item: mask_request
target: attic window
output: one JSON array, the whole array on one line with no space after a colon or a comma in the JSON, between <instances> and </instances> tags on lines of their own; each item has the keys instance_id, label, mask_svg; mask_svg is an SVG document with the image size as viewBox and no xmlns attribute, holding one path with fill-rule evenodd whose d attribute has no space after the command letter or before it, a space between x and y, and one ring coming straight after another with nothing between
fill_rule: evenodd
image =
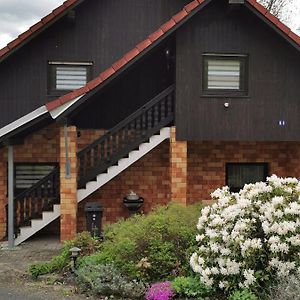
<instances>
[{"instance_id":1,"label":"attic window","mask_svg":"<svg viewBox=\"0 0 300 300\"><path fill-rule=\"evenodd\" d=\"M92 67L92 63L88 62L49 62L49 76L48 89L49 93L62 93L66 91L71 91L83 87L87 82L91 80Z\"/></svg>"},{"instance_id":2,"label":"attic window","mask_svg":"<svg viewBox=\"0 0 300 300\"><path fill-rule=\"evenodd\" d=\"M203 93L211 95L226 95L230 94L237 95L247 95L248 84L247 79L248 81L247 70L248 60L246 55L227 55L205 54L203 57Z\"/></svg>"}]
</instances>

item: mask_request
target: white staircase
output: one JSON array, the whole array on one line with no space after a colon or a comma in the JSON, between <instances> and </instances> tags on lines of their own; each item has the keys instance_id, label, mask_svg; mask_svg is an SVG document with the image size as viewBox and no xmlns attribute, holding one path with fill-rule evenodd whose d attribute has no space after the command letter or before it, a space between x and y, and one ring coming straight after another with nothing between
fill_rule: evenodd
<instances>
[{"instance_id":1,"label":"white staircase","mask_svg":"<svg viewBox=\"0 0 300 300\"><path fill-rule=\"evenodd\" d=\"M85 188L77 190L77 201L80 202L107 183L145 155L160 144L166 139L170 138L170 128L166 127L160 130L160 133L151 137L148 142L143 143L140 145L138 150L131 151L128 156L128 158L123 158L119 160L117 165L109 167L106 173L99 174L97 177L97 181L91 181L87 183Z\"/></svg>"},{"instance_id":2,"label":"white staircase","mask_svg":"<svg viewBox=\"0 0 300 300\"><path fill-rule=\"evenodd\" d=\"M159 134L153 136L146 142L141 144L138 149L133 151L129 152L128 157L120 159L117 164L108 168L106 173L99 174L96 179L96 181L91 181L86 184L85 188L77 190L77 201L79 202L83 200L107 183L126 169L134 163L140 159L160 144L165 140L170 138L170 127L165 127L160 130ZM15 245L18 245L23 242L36 233L55 220L60 216L60 205L54 205L53 211L42 212L42 219L33 219L31 222L31 226L21 227L20 229L20 233L15 240Z\"/></svg>"},{"instance_id":3,"label":"white staircase","mask_svg":"<svg viewBox=\"0 0 300 300\"><path fill-rule=\"evenodd\" d=\"M22 227L20 228L20 232L16 239L15 240L15 245L18 245L23 242L36 233L55 220L60 216L60 205L56 203L53 207L53 211L47 211L42 213L42 219L33 219L31 222L31 226Z\"/></svg>"}]
</instances>

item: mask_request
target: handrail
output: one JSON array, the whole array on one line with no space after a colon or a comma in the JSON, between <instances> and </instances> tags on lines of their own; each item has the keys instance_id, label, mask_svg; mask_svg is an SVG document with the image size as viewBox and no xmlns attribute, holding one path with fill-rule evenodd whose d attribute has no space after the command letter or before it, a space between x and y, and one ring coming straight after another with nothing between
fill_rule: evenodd
<instances>
[{"instance_id":1,"label":"handrail","mask_svg":"<svg viewBox=\"0 0 300 300\"><path fill-rule=\"evenodd\" d=\"M60 175L59 168L57 165L50 173L37 182L32 186L21 193L14 198L14 223L15 233L18 233L20 227L29 225L32 219L41 217L43 211L53 210L53 204L58 204L60 199L60 195L59 191L60 185Z\"/></svg>"},{"instance_id":2,"label":"handrail","mask_svg":"<svg viewBox=\"0 0 300 300\"><path fill-rule=\"evenodd\" d=\"M78 185L79 188L83 186L114 163L144 142L163 127L169 125L174 119L174 108L175 104L174 97L175 85L172 85L166 89L136 111L116 125L102 136L86 147L77 153L78 161L79 159L78 178L79 178Z\"/></svg>"},{"instance_id":3,"label":"handrail","mask_svg":"<svg viewBox=\"0 0 300 300\"><path fill-rule=\"evenodd\" d=\"M50 173L37 182L29 188L17 195L14 199L14 201L16 201L21 198L24 198L24 196L30 193L35 190L41 186L51 178L55 173L59 173L59 168L57 165Z\"/></svg>"},{"instance_id":4,"label":"handrail","mask_svg":"<svg viewBox=\"0 0 300 300\"><path fill-rule=\"evenodd\" d=\"M116 132L131 121L136 118L143 114L144 111L150 108L168 95L175 90L175 85L173 84L151 100L143 106L136 111L134 112L108 131L102 136L86 147L78 152L77 155L79 157L86 152L91 148L96 145L100 143L102 142L100 141L105 140L105 139L107 135L110 135Z\"/></svg>"}]
</instances>

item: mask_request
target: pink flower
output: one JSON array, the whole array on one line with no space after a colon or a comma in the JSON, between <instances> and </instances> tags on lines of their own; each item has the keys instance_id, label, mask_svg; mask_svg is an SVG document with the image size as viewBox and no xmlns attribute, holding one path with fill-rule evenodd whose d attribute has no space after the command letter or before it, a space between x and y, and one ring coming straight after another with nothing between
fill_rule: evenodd
<instances>
[{"instance_id":1,"label":"pink flower","mask_svg":"<svg viewBox=\"0 0 300 300\"><path fill-rule=\"evenodd\" d=\"M145 299L148 300L168 300L173 298L174 294L174 293L171 286L171 282L167 281L165 282L161 282L153 284L148 290L145 296Z\"/></svg>"}]
</instances>

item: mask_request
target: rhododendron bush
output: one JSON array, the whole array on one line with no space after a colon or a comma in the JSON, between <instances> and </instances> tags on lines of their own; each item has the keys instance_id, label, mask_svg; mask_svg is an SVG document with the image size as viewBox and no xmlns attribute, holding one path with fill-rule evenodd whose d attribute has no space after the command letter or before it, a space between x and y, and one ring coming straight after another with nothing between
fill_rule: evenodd
<instances>
[{"instance_id":1,"label":"rhododendron bush","mask_svg":"<svg viewBox=\"0 0 300 300\"><path fill-rule=\"evenodd\" d=\"M247 184L239 193L230 193L229 188L225 187L217 190L210 195L217 202L211 206L203 207L197 226L199 233L196 238L199 244L199 250L191 256L190 263L195 273L199 273L202 281L207 285L220 290L230 291L234 289L243 288L254 290L269 285L278 276L284 276L294 273L299 273L300 266L300 182L295 178L280 178L274 175L266 179L266 183Z\"/></svg>"}]
</instances>

